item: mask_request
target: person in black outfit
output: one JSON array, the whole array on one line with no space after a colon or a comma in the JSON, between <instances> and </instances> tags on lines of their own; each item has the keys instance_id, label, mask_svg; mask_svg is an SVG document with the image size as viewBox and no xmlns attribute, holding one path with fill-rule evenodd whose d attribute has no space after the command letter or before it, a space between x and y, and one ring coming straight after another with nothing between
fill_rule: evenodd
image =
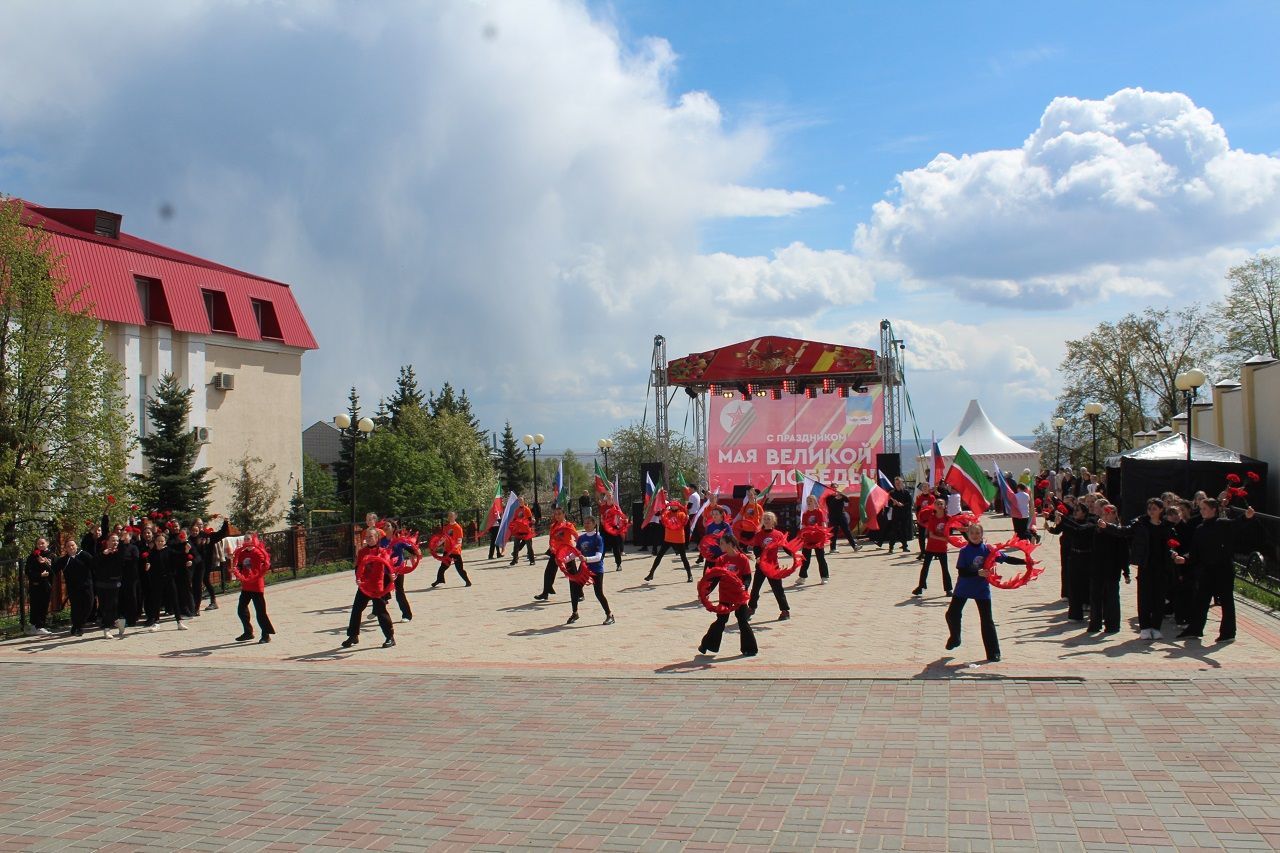
<instances>
[{"instance_id":1,"label":"person in black outfit","mask_svg":"<svg viewBox=\"0 0 1280 853\"><path fill-rule=\"evenodd\" d=\"M153 538L152 548L144 554L143 571L148 576L147 617L146 627L152 631L158 630L159 613L162 602L173 616L178 630L185 630L180 599L180 589L174 564L180 561L185 564L184 553L168 547L168 540L165 532L157 532Z\"/></svg>"},{"instance_id":2,"label":"person in black outfit","mask_svg":"<svg viewBox=\"0 0 1280 853\"><path fill-rule=\"evenodd\" d=\"M341 643L341 648L349 648L359 642L361 620L366 607L372 604L374 614L384 635L383 648L395 647L394 628L387 607L387 602L394 585L394 576L388 568L383 568L382 588L389 592L378 598L373 598L361 589L359 584L360 560L367 554L379 552L379 531L372 527L365 530L364 545L357 554L357 590L353 602L346 639Z\"/></svg>"},{"instance_id":3,"label":"person in black outfit","mask_svg":"<svg viewBox=\"0 0 1280 853\"><path fill-rule=\"evenodd\" d=\"M121 534L119 548L121 567L121 582L118 615L124 619L127 626L132 627L136 625L141 615L142 601L140 586L140 552L133 540L133 528L125 527Z\"/></svg>"},{"instance_id":4,"label":"person in black outfit","mask_svg":"<svg viewBox=\"0 0 1280 853\"><path fill-rule=\"evenodd\" d=\"M1150 498L1147 503L1147 513L1121 529L1130 540L1130 563L1137 566L1138 600L1140 639L1162 639L1161 628L1165 613L1166 592L1171 563L1171 551L1168 541L1175 536L1175 528L1164 519L1164 502L1158 498Z\"/></svg>"},{"instance_id":5,"label":"person in black outfit","mask_svg":"<svg viewBox=\"0 0 1280 853\"><path fill-rule=\"evenodd\" d=\"M1251 506L1246 509L1242 517L1230 518L1222 517L1220 501L1207 497L1201 504L1202 522L1192 534L1190 553L1186 556L1173 556L1173 562L1179 565L1190 565L1195 571L1196 591L1195 608L1187 627L1177 638L1202 637L1212 599L1216 596L1222 608L1222 616L1217 643L1230 642L1236 638L1236 625L1234 591L1235 574L1234 559L1235 547L1245 529L1254 523L1255 511Z\"/></svg>"},{"instance_id":6,"label":"person in black outfit","mask_svg":"<svg viewBox=\"0 0 1280 853\"><path fill-rule=\"evenodd\" d=\"M114 626L117 631L117 639L123 638L125 620L117 616L120 591L123 577L123 561L120 549L119 537L114 533L108 536L94 562L94 589L97 597L99 624L104 640L109 637L110 628Z\"/></svg>"},{"instance_id":7,"label":"person in black outfit","mask_svg":"<svg viewBox=\"0 0 1280 853\"><path fill-rule=\"evenodd\" d=\"M50 633L46 627L52 590L53 565L54 555L49 551L47 538L40 537L36 542L33 552L27 557L24 568L28 586L28 595L30 622L27 633L45 635Z\"/></svg>"},{"instance_id":8,"label":"person in black outfit","mask_svg":"<svg viewBox=\"0 0 1280 853\"><path fill-rule=\"evenodd\" d=\"M831 533L829 547L830 553L835 553L837 549L837 541L839 536L842 532L854 551L858 551L859 547L850 529L846 510L849 498L839 490L833 489L825 498L828 523Z\"/></svg>"},{"instance_id":9,"label":"person in black outfit","mask_svg":"<svg viewBox=\"0 0 1280 853\"><path fill-rule=\"evenodd\" d=\"M1093 540L1092 571L1090 582L1090 615L1088 629L1090 633L1116 634L1120 629L1121 619L1119 584L1122 575L1126 584L1130 582L1128 541L1118 532L1118 510L1114 505L1105 504L1098 524L1098 531Z\"/></svg>"},{"instance_id":10,"label":"person in black outfit","mask_svg":"<svg viewBox=\"0 0 1280 853\"><path fill-rule=\"evenodd\" d=\"M174 584L176 611L183 618L194 616L194 608L191 593L196 557L187 540L185 531L175 530L167 538L168 548L174 555L170 564L174 578Z\"/></svg>"},{"instance_id":11,"label":"person in black outfit","mask_svg":"<svg viewBox=\"0 0 1280 853\"><path fill-rule=\"evenodd\" d=\"M901 544L903 553L909 552L909 543L913 535L912 529L914 508L911 495L902 477L895 477L886 512L888 520L887 531L887 540L889 544L889 553L892 554L895 544Z\"/></svg>"},{"instance_id":12,"label":"person in black outfit","mask_svg":"<svg viewBox=\"0 0 1280 853\"><path fill-rule=\"evenodd\" d=\"M1097 530L1097 523L1090 520L1087 507L1082 503L1077 503L1070 516L1061 519L1058 526L1065 544L1066 557L1069 565L1068 578L1068 619L1072 621L1085 621L1084 610L1090 601L1090 587L1093 569L1094 536Z\"/></svg>"},{"instance_id":13,"label":"person in black outfit","mask_svg":"<svg viewBox=\"0 0 1280 853\"><path fill-rule=\"evenodd\" d=\"M218 543L229 536L229 519L224 518L221 528L217 532L206 526L198 519L194 522L188 535L188 540L194 544L195 550L199 557L199 570L192 572L191 596L195 615L199 615L204 592L208 593L209 603L205 609L212 610L218 609L215 590L211 581L211 575L217 564L216 553ZM193 560L193 571L197 565Z\"/></svg>"},{"instance_id":14,"label":"person in black outfit","mask_svg":"<svg viewBox=\"0 0 1280 853\"><path fill-rule=\"evenodd\" d=\"M91 526L81 538L79 549L80 552L84 552L90 558L96 557L99 547L99 541L106 526L105 520L103 524Z\"/></svg>"},{"instance_id":15,"label":"person in black outfit","mask_svg":"<svg viewBox=\"0 0 1280 853\"><path fill-rule=\"evenodd\" d=\"M722 534L719 545L722 555L709 562L734 570L745 585L751 574L750 560L739 550L739 544L731 532ZM750 625L750 609L746 606L740 606L734 612L739 629L741 654L745 657L758 655L758 645ZM719 652L724 630L729 617L727 613L718 615L702 639L698 649L700 654L715 653ZM718 580L711 582L712 592L718 584Z\"/></svg>"},{"instance_id":16,"label":"person in black outfit","mask_svg":"<svg viewBox=\"0 0 1280 853\"><path fill-rule=\"evenodd\" d=\"M75 540L69 537L63 543L63 554L53 565L53 572L61 574L70 605L71 615L71 626L69 634L73 636L82 636L84 625L89 617L93 594L92 557L78 548Z\"/></svg>"}]
</instances>

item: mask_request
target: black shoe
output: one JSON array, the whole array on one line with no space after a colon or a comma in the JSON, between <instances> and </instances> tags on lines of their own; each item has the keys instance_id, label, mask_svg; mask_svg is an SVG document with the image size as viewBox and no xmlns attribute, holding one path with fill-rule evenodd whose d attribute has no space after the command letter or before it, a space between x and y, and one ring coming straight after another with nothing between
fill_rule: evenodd
<instances>
[{"instance_id":1,"label":"black shoe","mask_svg":"<svg viewBox=\"0 0 1280 853\"><path fill-rule=\"evenodd\" d=\"M691 582L693 581L693 577L691 573L687 575L687 582Z\"/></svg>"},{"instance_id":2,"label":"black shoe","mask_svg":"<svg viewBox=\"0 0 1280 853\"><path fill-rule=\"evenodd\" d=\"M254 639L254 634L246 632L234 639L237 642L242 642Z\"/></svg>"},{"instance_id":3,"label":"black shoe","mask_svg":"<svg viewBox=\"0 0 1280 853\"><path fill-rule=\"evenodd\" d=\"M650 574L645 577L644 580L647 584L647 582L652 582L653 578L653 576L651 572Z\"/></svg>"},{"instance_id":4,"label":"black shoe","mask_svg":"<svg viewBox=\"0 0 1280 853\"><path fill-rule=\"evenodd\" d=\"M387 638L382 645L382 648L387 648L394 647L396 644L394 637L390 638Z\"/></svg>"},{"instance_id":5,"label":"black shoe","mask_svg":"<svg viewBox=\"0 0 1280 853\"><path fill-rule=\"evenodd\" d=\"M705 645L699 645L698 650L699 654L705 654L709 653Z\"/></svg>"},{"instance_id":6,"label":"black shoe","mask_svg":"<svg viewBox=\"0 0 1280 853\"><path fill-rule=\"evenodd\" d=\"M745 651L741 653L743 657L752 657L757 655L758 651L745 652Z\"/></svg>"},{"instance_id":7,"label":"black shoe","mask_svg":"<svg viewBox=\"0 0 1280 853\"><path fill-rule=\"evenodd\" d=\"M1197 632L1187 629L1176 635L1176 639L1201 638L1202 636L1201 632Z\"/></svg>"},{"instance_id":8,"label":"black shoe","mask_svg":"<svg viewBox=\"0 0 1280 853\"><path fill-rule=\"evenodd\" d=\"M267 633L262 635L262 636L259 640L259 644L263 644L271 642L271 634Z\"/></svg>"},{"instance_id":9,"label":"black shoe","mask_svg":"<svg viewBox=\"0 0 1280 853\"><path fill-rule=\"evenodd\" d=\"M444 581L436 581L436 582L431 583L430 588L435 588L444 583Z\"/></svg>"},{"instance_id":10,"label":"black shoe","mask_svg":"<svg viewBox=\"0 0 1280 853\"><path fill-rule=\"evenodd\" d=\"M510 566L515 566L517 563L517 561L513 559L509 563Z\"/></svg>"},{"instance_id":11,"label":"black shoe","mask_svg":"<svg viewBox=\"0 0 1280 853\"><path fill-rule=\"evenodd\" d=\"M615 624L615 617L611 614L607 614L606 618L602 624L605 625L610 625Z\"/></svg>"},{"instance_id":12,"label":"black shoe","mask_svg":"<svg viewBox=\"0 0 1280 853\"><path fill-rule=\"evenodd\" d=\"M790 619L789 611L781 611L777 621L786 621Z\"/></svg>"},{"instance_id":13,"label":"black shoe","mask_svg":"<svg viewBox=\"0 0 1280 853\"><path fill-rule=\"evenodd\" d=\"M1234 642L1236 638L1233 634L1230 636L1220 636L1216 638L1215 643L1227 643Z\"/></svg>"},{"instance_id":14,"label":"black shoe","mask_svg":"<svg viewBox=\"0 0 1280 853\"><path fill-rule=\"evenodd\" d=\"M465 582L465 586L467 587L471 587L472 586L472 582L470 582L469 580Z\"/></svg>"},{"instance_id":15,"label":"black shoe","mask_svg":"<svg viewBox=\"0 0 1280 853\"><path fill-rule=\"evenodd\" d=\"M402 621L407 622L412 620L412 614L402 614Z\"/></svg>"},{"instance_id":16,"label":"black shoe","mask_svg":"<svg viewBox=\"0 0 1280 853\"><path fill-rule=\"evenodd\" d=\"M924 588L919 586L913 590L911 594L916 597L921 596Z\"/></svg>"},{"instance_id":17,"label":"black shoe","mask_svg":"<svg viewBox=\"0 0 1280 853\"><path fill-rule=\"evenodd\" d=\"M946 650L952 650L956 648L960 645L960 640L953 637L948 639L945 646Z\"/></svg>"},{"instance_id":18,"label":"black shoe","mask_svg":"<svg viewBox=\"0 0 1280 853\"><path fill-rule=\"evenodd\" d=\"M548 599L548 595L546 593L542 593L534 596L534 600L539 601L545 601Z\"/></svg>"},{"instance_id":19,"label":"black shoe","mask_svg":"<svg viewBox=\"0 0 1280 853\"><path fill-rule=\"evenodd\" d=\"M358 637L349 637L341 643L341 648L348 648L359 643Z\"/></svg>"},{"instance_id":20,"label":"black shoe","mask_svg":"<svg viewBox=\"0 0 1280 853\"><path fill-rule=\"evenodd\" d=\"M997 653L998 654L993 655L986 660L991 663L1000 662L1002 658L1001 659L1001 654Z\"/></svg>"},{"instance_id":21,"label":"black shoe","mask_svg":"<svg viewBox=\"0 0 1280 853\"><path fill-rule=\"evenodd\" d=\"M571 613L570 617L567 619L566 624L572 624L579 620L579 613Z\"/></svg>"}]
</instances>

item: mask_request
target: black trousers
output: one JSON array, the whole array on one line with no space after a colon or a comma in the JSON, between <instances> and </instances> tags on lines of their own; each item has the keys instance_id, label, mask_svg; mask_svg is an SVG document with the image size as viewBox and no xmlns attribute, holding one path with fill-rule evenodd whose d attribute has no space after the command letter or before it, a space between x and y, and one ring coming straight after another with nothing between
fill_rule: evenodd
<instances>
[{"instance_id":1,"label":"black trousers","mask_svg":"<svg viewBox=\"0 0 1280 853\"><path fill-rule=\"evenodd\" d=\"M142 613L142 601L140 585L138 577L126 575L122 580L119 601L119 615L125 618L127 626L135 626Z\"/></svg>"},{"instance_id":2,"label":"black trousers","mask_svg":"<svg viewBox=\"0 0 1280 853\"><path fill-rule=\"evenodd\" d=\"M829 571L823 548L802 548L803 561L799 570L799 578L808 578L808 570L810 563L812 557L816 556L820 578L825 579L829 578Z\"/></svg>"},{"instance_id":3,"label":"black trousers","mask_svg":"<svg viewBox=\"0 0 1280 853\"><path fill-rule=\"evenodd\" d=\"M741 653L745 655L755 655L759 650L749 620L750 613L748 607L739 607L734 613L739 631ZM711 625L702 639L700 647L710 652L719 652L724 631L730 614L719 614Z\"/></svg>"},{"instance_id":4,"label":"black trousers","mask_svg":"<svg viewBox=\"0 0 1280 853\"><path fill-rule=\"evenodd\" d=\"M1170 585L1167 596L1173 607L1176 623L1189 625L1194 622L1198 608L1198 592L1203 581L1196 572L1188 566L1175 566L1171 570L1169 579Z\"/></svg>"},{"instance_id":5,"label":"black trousers","mask_svg":"<svg viewBox=\"0 0 1280 853\"><path fill-rule=\"evenodd\" d=\"M395 597L403 618L412 619L412 611L409 601L405 592L405 575L395 575Z\"/></svg>"},{"instance_id":6,"label":"black trousers","mask_svg":"<svg viewBox=\"0 0 1280 853\"><path fill-rule=\"evenodd\" d=\"M1071 551L1068 556L1070 567L1068 583L1068 619L1073 620L1084 620L1084 607L1090 602L1091 577L1093 572L1091 554L1087 552Z\"/></svg>"},{"instance_id":7,"label":"black trousers","mask_svg":"<svg viewBox=\"0 0 1280 853\"><path fill-rule=\"evenodd\" d=\"M663 556L667 553L669 549L674 551L678 554L689 577L692 578L692 569L687 557L687 543L669 543L664 541L657 552L649 573L650 578L656 571Z\"/></svg>"},{"instance_id":8,"label":"black trousers","mask_svg":"<svg viewBox=\"0 0 1280 853\"><path fill-rule=\"evenodd\" d=\"M596 599L607 616L611 612L604 590L604 573L593 575L592 585ZM579 602L584 598L583 585L570 582L570 593L572 612L577 614Z\"/></svg>"},{"instance_id":9,"label":"black trousers","mask_svg":"<svg viewBox=\"0 0 1280 853\"><path fill-rule=\"evenodd\" d=\"M497 540L498 526L489 528L489 549L487 559L493 559L497 556L502 556L501 550L497 547Z\"/></svg>"},{"instance_id":10,"label":"black trousers","mask_svg":"<svg viewBox=\"0 0 1280 853\"><path fill-rule=\"evenodd\" d=\"M535 560L532 549L532 539L515 539L513 542L513 552L510 564L514 566L517 562L522 548L527 550L528 561L530 565L535 565Z\"/></svg>"},{"instance_id":11,"label":"black trousers","mask_svg":"<svg viewBox=\"0 0 1280 853\"><path fill-rule=\"evenodd\" d=\"M833 516L829 521L829 526L831 533L829 548L832 553L836 552L836 547L839 536L842 533L848 541L851 547L856 550L857 546L847 520L842 515L838 518Z\"/></svg>"},{"instance_id":12,"label":"black trousers","mask_svg":"<svg viewBox=\"0 0 1280 853\"><path fill-rule=\"evenodd\" d=\"M203 563L199 566L193 566L191 570L191 592L193 607L192 613L198 612L203 600L203 593L208 592L210 605L216 604L215 590L211 582L212 568Z\"/></svg>"},{"instance_id":13,"label":"black trousers","mask_svg":"<svg viewBox=\"0 0 1280 853\"><path fill-rule=\"evenodd\" d=\"M988 659L992 659L1000 655L1000 647L992 612L992 601L988 599L973 599L978 608L980 617L982 638ZM960 596L953 596L946 612L946 621L949 628L951 640L957 643L961 640L962 615L964 604L970 599Z\"/></svg>"},{"instance_id":14,"label":"black trousers","mask_svg":"<svg viewBox=\"0 0 1280 853\"><path fill-rule=\"evenodd\" d=\"M1013 518L1012 521L1014 531L1016 538L1025 540L1029 538L1029 519L1025 518Z\"/></svg>"},{"instance_id":15,"label":"black trousers","mask_svg":"<svg viewBox=\"0 0 1280 853\"><path fill-rule=\"evenodd\" d=\"M436 580L437 585L445 582L445 573L451 564L466 584L470 585L469 578L464 567L462 558L460 554L454 554L450 563L440 563Z\"/></svg>"},{"instance_id":16,"label":"black trousers","mask_svg":"<svg viewBox=\"0 0 1280 853\"><path fill-rule=\"evenodd\" d=\"M374 599L357 590L353 605L348 627L348 637L355 638L359 636L361 619L367 606L372 603L374 614L378 621L385 638L390 639L394 636L393 625L387 609L387 598L378 598Z\"/></svg>"},{"instance_id":17,"label":"black trousers","mask_svg":"<svg viewBox=\"0 0 1280 853\"><path fill-rule=\"evenodd\" d=\"M148 588L148 596L146 604L148 625L158 623L161 604L174 616L176 621L181 621L185 614L182 608L182 591L186 588L172 572L159 572L150 572Z\"/></svg>"},{"instance_id":18,"label":"black trousers","mask_svg":"<svg viewBox=\"0 0 1280 853\"><path fill-rule=\"evenodd\" d=\"M259 628L263 636L276 633L267 613L264 593L241 590L237 608L237 613L242 624L244 634L252 636L253 632L249 617L249 607L252 602Z\"/></svg>"},{"instance_id":19,"label":"black trousers","mask_svg":"<svg viewBox=\"0 0 1280 853\"><path fill-rule=\"evenodd\" d=\"M921 590L927 588L928 569L935 558L940 564L944 591L950 593L953 587L948 561L948 556L947 552L937 553L925 552L924 561L920 573L918 586Z\"/></svg>"},{"instance_id":20,"label":"black trousers","mask_svg":"<svg viewBox=\"0 0 1280 853\"><path fill-rule=\"evenodd\" d=\"M753 576L750 600L748 606L751 611L756 611L762 587L767 579L780 611L789 612L789 607L781 579L767 578L767 576L757 568Z\"/></svg>"},{"instance_id":21,"label":"black trousers","mask_svg":"<svg viewBox=\"0 0 1280 853\"><path fill-rule=\"evenodd\" d=\"M181 562L174 570L174 601L176 610L171 611L185 618L192 615L195 611L191 594L192 578L192 568L187 566Z\"/></svg>"},{"instance_id":22,"label":"black trousers","mask_svg":"<svg viewBox=\"0 0 1280 853\"><path fill-rule=\"evenodd\" d=\"M117 617L120 588L114 584L108 585L95 585L95 590L98 602L99 627L103 630L113 627Z\"/></svg>"},{"instance_id":23,"label":"black trousers","mask_svg":"<svg viewBox=\"0 0 1280 853\"><path fill-rule=\"evenodd\" d=\"M1137 589L1139 628L1159 630L1164 618L1167 577L1167 571L1163 568L1154 568L1139 566L1137 574Z\"/></svg>"},{"instance_id":24,"label":"black trousers","mask_svg":"<svg viewBox=\"0 0 1280 853\"><path fill-rule=\"evenodd\" d=\"M1121 576L1121 570L1113 567L1099 567L1095 565L1090 582L1090 614L1088 630L1092 632L1104 630L1110 634L1119 631L1121 622L1119 585Z\"/></svg>"},{"instance_id":25,"label":"black trousers","mask_svg":"<svg viewBox=\"0 0 1280 853\"><path fill-rule=\"evenodd\" d=\"M621 568L623 549L623 537L604 533L603 536L606 553L612 553L614 560L615 568Z\"/></svg>"},{"instance_id":26,"label":"black trousers","mask_svg":"<svg viewBox=\"0 0 1280 853\"><path fill-rule=\"evenodd\" d=\"M544 580L541 595L548 596L554 593L554 584L556 576L558 572L558 566L554 556L549 554L546 565L544 569Z\"/></svg>"},{"instance_id":27,"label":"black trousers","mask_svg":"<svg viewBox=\"0 0 1280 853\"><path fill-rule=\"evenodd\" d=\"M93 588L88 586L69 590L68 595L70 607L71 631L77 635L83 632L84 626L88 620L93 604Z\"/></svg>"},{"instance_id":28,"label":"black trousers","mask_svg":"<svg viewBox=\"0 0 1280 853\"><path fill-rule=\"evenodd\" d=\"M1198 575L1197 580L1195 608L1189 628L1197 633L1203 633L1212 601L1216 596L1222 608L1222 616L1219 634L1220 639L1233 639L1236 635L1236 618L1234 594L1235 571L1233 563L1222 566L1209 567Z\"/></svg>"},{"instance_id":29,"label":"black trousers","mask_svg":"<svg viewBox=\"0 0 1280 853\"><path fill-rule=\"evenodd\" d=\"M52 589L50 584L28 584L28 594L30 621L32 627L39 629L46 628Z\"/></svg>"}]
</instances>

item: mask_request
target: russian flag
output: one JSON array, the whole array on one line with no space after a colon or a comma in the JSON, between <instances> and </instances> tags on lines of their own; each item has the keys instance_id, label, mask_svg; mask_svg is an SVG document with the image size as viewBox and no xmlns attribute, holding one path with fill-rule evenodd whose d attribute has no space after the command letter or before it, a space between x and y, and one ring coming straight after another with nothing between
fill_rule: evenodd
<instances>
[{"instance_id":1,"label":"russian flag","mask_svg":"<svg viewBox=\"0 0 1280 853\"><path fill-rule=\"evenodd\" d=\"M818 498L820 502L825 494L832 489L814 478L807 475L803 475L803 485L800 503L800 510L803 514L807 505L807 498L812 495Z\"/></svg>"},{"instance_id":2,"label":"russian flag","mask_svg":"<svg viewBox=\"0 0 1280 853\"><path fill-rule=\"evenodd\" d=\"M552 484L553 492L553 506L558 505L564 484L563 459L559 460L558 468Z\"/></svg>"},{"instance_id":3,"label":"russian flag","mask_svg":"<svg viewBox=\"0 0 1280 853\"><path fill-rule=\"evenodd\" d=\"M516 510L519 505L519 499L516 493L513 491L508 494L495 540L499 549L504 548L507 541L510 525L514 517Z\"/></svg>"},{"instance_id":4,"label":"russian flag","mask_svg":"<svg viewBox=\"0 0 1280 853\"><path fill-rule=\"evenodd\" d=\"M1018 518L1022 517L1016 498L997 462L994 466L996 481L1004 506L1004 513L1012 518Z\"/></svg>"},{"instance_id":5,"label":"russian flag","mask_svg":"<svg viewBox=\"0 0 1280 853\"><path fill-rule=\"evenodd\" d=\"M878 484L880 488L884 489L887 494L894 490L894 486L891 480L882 472L878 471Z\"/></svg>"},{"instance_id":6,"label":"russian flag","mask_svg":"<svg viewBox=\"0 0 1280 853\"><path fill-rule=\"evenodd\" d=\"M932 458L931 462L929 482L931 487L935 487L942 482L944 473L944 460L938 444L935 437L933 438L931 452Z\"/></svg>"}]
</instances>

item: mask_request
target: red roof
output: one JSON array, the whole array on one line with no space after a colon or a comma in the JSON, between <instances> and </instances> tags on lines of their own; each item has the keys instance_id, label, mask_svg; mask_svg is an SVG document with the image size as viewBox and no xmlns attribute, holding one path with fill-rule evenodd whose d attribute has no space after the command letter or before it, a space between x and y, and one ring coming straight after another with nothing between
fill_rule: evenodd
<instances>
[{"instance_id":1,"label":"red roof","mask_svg":"<svg viewBox=\"0 0 1280 853\"><path fill-rule=\"evenodd\" d=\"M138 277L160 282L161 294L154 294L151 324L170 325L177 331L201 334L225 333L243 340L278 340L288 345L305 349L319 348L288 285L225 266L121 232L114 238L93 232L100 215L113 221L118 231L120 216L103 211L45 208L23 200L23 223L47 232L53 249L64 257L63 269L71 289L83 289L83 299L98 320L146 326L136 281ZM220 327L216 332L211 328L203 290L224 295L233 328ZM255 317L253 301L262 302L265 337ZM161 299L168 309L168 321L154 308Z\"/></svg>"},{"instance_id":2,"label":"red roof","mask_svg":"<svg viewBox=\"0 0 1280 853\"><path fill-rule=\"evenodd\" d=\"M832 376L848 376L864 381L875 381L877 377L876 353L869 349L773 336L765 336L672 360L668 365L668 382L677 385L694 385L714 382L763 381Z\"/></svg>"}]
</instances>

